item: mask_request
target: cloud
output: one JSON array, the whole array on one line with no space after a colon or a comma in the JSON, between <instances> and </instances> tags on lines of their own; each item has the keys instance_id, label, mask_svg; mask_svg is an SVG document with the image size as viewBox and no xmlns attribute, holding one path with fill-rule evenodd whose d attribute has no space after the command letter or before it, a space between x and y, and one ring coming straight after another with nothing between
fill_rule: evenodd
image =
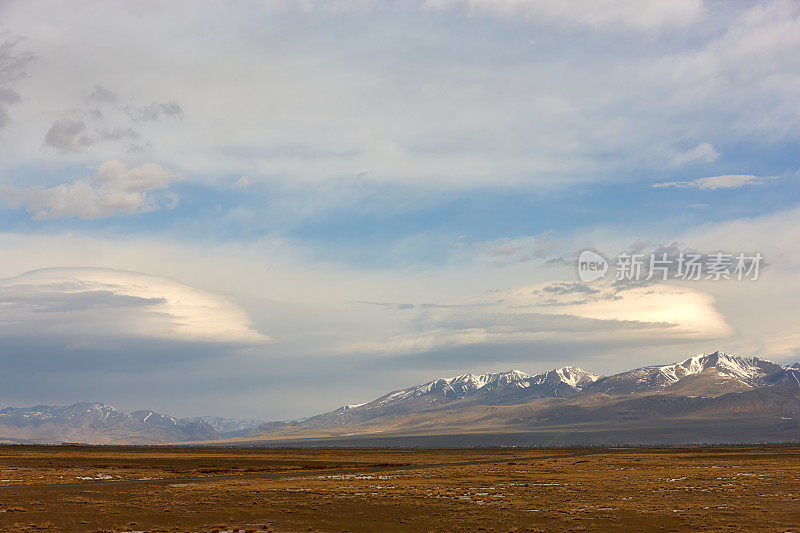
<instances>
[{"instance_id":1,"label":"cloud","mask_svg":"<svg viewBox=\"0 0 800 533\"><path fill-rule=\"evenodd\" d=\"M645 3L629 0L605 0L601 1L583 0L567 2L553 2L545 0L427 0L424 5L428 8L435 10L462 8L474 14L486 14L508 18L521 19L526 21L545 25L554 23L583 26L595 29L617 30L623 28L641 31L649 31L684 27L697 20L704 12L701 0L656 0Z\"/></svg>"},{"instance_id":2,"label":"cloud","mask_svg":"<svg viewBox=\"0 0 800 533\"><path fill-rule=\"evenodd\" d=\"M139 133L131 128L114 128L112 129L106 129L99 132L100 137L106 140L115 140L132 139L134 140L139 138Z\"/></svg>"},{"instance_id":3,"label":"cloud","mask_svg":"<svg viewBox=\"0 0 800 533\"><path fill-rule=\"evenodd\" d=\"M708 143L701 143L693 148L677 154L671 159L670 164L674 166L678 166L695 162L701 162L710 163L719 159L721 155L720 153L716 151L712 145Z\"/></svg>"},{"instance_id":4,"label":"cloud","mask_svg":"<svg viewBox=\"0 0 800 533\"><path fill-rule=\"evenodd\" d=\"M414 304L402 303L398 304L389 302L381 302L359 301L353 301L356 303L367 305L377 306L387 310L408 310L415 309L416 306ZM424 308L425 304L422 305Z\"/></svg>"},{"instance_id":5,"label":"cloud","mask_svg":"<svg viewBox=\"0 0 800 533\"><path fill-rule=\"evenodd\" d=\"M7 32L0 31L0 130L4 129L12 120L8 110L8 106L17 103L21 98L18 92L9 87L10 84L25 76L25 67L36 57L32 54L17 51L16 47L22 39L17 36L12 36Z\"/></svg>"},{"instance_id":6,"label":"cloud","mask_svg":"<svg viewBox=\"0 0 800 533\"><path fill-rule=\"evenodd\" d=\"M162 103L154 102L146 106L126 108L126 112L131 119L137 122L157 121L166 116L178 116L182 115L183 111L180 105L176 102L172 102Z\"/></svg>"},{"instance_id":7,"label":"cloud","mask_svg":"<svg viewBox=\"0 0 800 533\"><path fill-rule=\"evenodd\" d=\"M400 334L375 340L361 340L346 347L347 353L360 353L407 356L417 354L430 354L437 351L458 348L484 349L481 359L489 360L493 357L492 352L510 345L533 347L559 342L567 350L586 343L604 343L613 342L620 346L635 339L639 342L664 341L663 336L653 336L654 328L668 330L676 325L668 323L646 323L634 321L603 320L563 314L521 313L513 314L501 313L477 316L461 315L452 315L434 323L424 330ZM638 333L640 330L649 334L649 338Z\"/></svg>"},{"instance_id":8,"label":"cloud","mask_svg":"<svg viewBox=\"0 0 800 533\"><path fill-rule=\"evenodd\" d=\"M520 246L512 244L506 244L502 245L496 246L487 251L487 255L491 257L498 257L515 255L521 250Z\"/></svg>"},{"instance_id":9,"label":"cloud","mask_svg":"<svg viewBox=\"0 0 800 533\"><path fill-rule=\"evenodd\" d=\"M694 188L706 190L711 190L727 188L737 188L749 185L763 184L768 180L779 179L775 176L769 177L760 177L753 175L723 175L719 176L709 177L686 181L677 181L656 183L651 186L655 188Z\"/></svg>"},{"instance_id":10,"label":"cloud","mask_svg":"<svg viewBox=\"0 0 800 533\"><path fill-rule=\"evenodd\" d=\"M505 237L489 241L472 243L476 250L481 250L487 257L492 259L492 265L498 267L506 267L510 265L544 259L562 245L564 240L555 238L553 232L548 230L538 235L513 238ZM464 237L460 236L456 246L465 246L468 244L463 242Z\"/></svg>"},{"instance_id":11,"label":"cloud","mask_svg":"<svg viewBox=\"0 0 800 533\"><path fill-rule=\"evenodd\" d=\"M713 140L715 146L738 146L754 138L793 143L800 122L795 103L798 74L794 57L800 25L791 3L764 6L727 3L706 14L701 2L521 2L457 2L405 3L321 13L316 2L301 9L290 3L273 4L269 9L227 8L211 3L192 13L173 5L154 20L151 12L126 9L124 18L104 5L94 3L82 19L63 6L31 7L11 6L4 14L9 23L30 34L49 58L36 72L37 99L21 106L38 138L51 125L42 118L84 105L96 79L119 94L116 109L159 151L159 160L199 181L221 183L245 175L264 184L255 192L269 196L269 203L292 194L321 210L353 205L348 193L318 201L312 197L321 186L332 189L366 168L362 190L374 193L376 210L397 204L396 195L382 197L377 189L388 183L406 189L461 190L500 185L514 189L561 188L575 183L627 181L650 175L677 154L669 147L691 148ZM33 166L38 156L29 137L20 136L4 155L8 166ZM109 45L98 53L84 38L104 16L119 22L104 38ZM95 143L84 162L88 164L119 154L119 147L105 147L85 117ZM70 22L57 46L40 26L49 16ZM213 28L244 37L223 49L203 38ZM631 36L625 28L679 29L676 35ZM132 80L118 57L132 57L139 75ZM117 125L110 105L101 108L111 129ZM404 31L424 21L432 30L424 34ZM213 83L196 83L198 71L213 73ZM163 120L177 107L185 110L181 120ZM153 39L139 40L140 27L151 27ZM502 19L460 16L464 9ZM519 22L542 21L533 32ZM586 31L587 26L613 29L613 33ZM362 41L345 27L365 32ZM254 20L265 32L251 34ZM315 38L309 39L310 23L317 25ZM476 30L488 38L474 40Z\"/></svg>"},{"instance_id":12,"label":"cloud","mask_svg":"<svg viewBox=\"0 0 800 533\"><path fill-rule=\"evenodd\" d=\"M6 108L6 106L17 102L20 98L18 93L8 88L0 87L0 129L2 129L12 120Z\"/></svg>"},{"instance_id":13,"label":"cloud","mask_svg":"<svg viewBox=\"0 0 800 533\"><path fill-rule=\"evenodd\" d=\"M154 163L146 164L126 171L123 163L117 160L110 160L102 163L93 177L47 188L36 186L21 189L8 185L0 185L0 196L4 197L12 209L19 209L24 204L28 212L38 220L72 217L87 219L103 218L119 214L132 214L152 211L160 208L159 198L152 193L166 188L177 179L176 175ZM173 208L177 199L174 195L168 197L167 208Z\"/></svg>"},{"instance_id":14,"label":"cloud","mask_svg":"<svg viewBox=\"0 0 800 533\"><path fill-rule=\"evenodd\" d=\"M117 99L117 95L116 93L101 86L98 84L88 98L91 101L99 103L114 103Z\"/></svg>"},{"instance_id":15,"label":"cloud","mask_svg":"<svg viewBox=\"0 0 800 533\"><path fill-rule=\"evenodd\" d=\"M93 141L87 134L86 124L81 120L76 120L69 118L62 118L55 121L50 127L45 135L45 143L50 146L64 152L81 152L88 146L92 145Z\"/></svg>"},{"instance_id":16,"label":"cloud","mask_svg":"<svg viewBox=\"0 0 800 533\"><path fill-rule=\"evenodd\" d=\"M599 292L599 290L591 287L585 283L575 282L557 282L544 286L541 290L548 293L552 293L561 295L570 294L595 294Z\"/></svg>"},{"instance_id":17,"label":"cloud","mask_svg":"<svg viewBox=\"0 0 800 533\"><path fill-rule=\"evenodd\" d=\"M259 330L276 338L274 343L251 349L234 365L222 357L214 368L190 364L163 378L163 390L153 390L153 398L172 402L175 390L196 390L199 382L216 391L223 374L231 387L221 387L244 405L261 395L276 403L301 380L322 391L307 397L309 413L323 410L330 404L330 375L344 380L357 375L349 394L371 394L364 384L389 390L405 380L410 385L440 375L505 368L517 360L522 369L545 370L568 361L604 373L677 359L676 354L723 349L736 353L780 357L798 347L794 332L800 331L795 310L798 291L800 208L780 214L698 226L689 234L674 237L700 250L760 250L775 265L756 282L670 282L670 287L608 287L601 282L578 286L574 256L564 268L538 268L531 263L498 271L487 266L485 248L470 247L474 261L455 261L423 268L346 266L310 257L302 243L264 239L227 242L181 239L170 233L124 236L94 235L66 230L52 233L0 233L2 277L53 264L100 264L122 269L164 273L189 285L228 295L246 309ZM604 238L598 230L565 243L565 249L581 249L589 240L602 251L623 250L637 237L643 240L634 247L650 253L646 243L659 241L634 227L612 228ZM31 390L21 392L34 403L42 392L40 382L67 382L51 366L21 367L3 385L26 380ZM153 370L145 365L119 377L119 390L109 389L108 398L141 394L141 383L152 383ZM97 382L107 383L116 374L93 367L84 374L72 373L68 399ZM158 295L134 294L124 304L137 310L150 307ZM199 348L193 345L171 351L166 359L196 360ZM39 346L30 338L13 346L26 357ZM369 373L377 367L412 370L414 374ZM0 351L12 352L11 342L0 338ZM140 356L125 340L134 361ZM371 379L379 374L386 380L377 385ZM88 296L106 302L104 294ZM187 406L198 400L187 395ZM732 331L732 336L713 336Z\"/></svg>"},{"instance_id":18,"label":"cloud","mask_svg":"<svg viewBox=\"0 0 800 533\"><path fill-rule=\"evenodd\" d=\"M562 245L564 241L559 239L554 239L551 231L546 231L536 238L535 242L535 246L532 256L541 259L543 259L547 257L560 246Z\"/></svg>"},{"instance_id":19,"label":"cloud","mask_svg":"<svg viewBox=\"0 0 800 533\"><path fill-rule=\"evenodd\" d=\"M668 323L675 324L675 328L669 333L686 338L696 338L715 339L728 337L734 333L734 329L727 323L725 317L714 308L715 298L710 294L687 288L661 284L645 287L638 287L617 292L614 298L599 299L585 305L573 306L567 305L563 309L578 316L603 320L611 319L652 323Z\"/></svg>"},{"instance_id":20,"label":"cloud","mask_svg":"<svg viewBox=\"0 0 800 533\"><path fill-rule=\"evenodd\" d=\"M234 184L234 188L241 189L245 189L247 188L255 182L246 176L241 176Z\"/></svg>"},{"instance_id":21,"label":"cloud","mask_svg":"<svg viewBox=\"0 0 800 533\"><path fill-rule=\"evenodd\" d=\"M694 289L658 284L647 287L619 288L608 282L590 287L584 283L555 282L494 292L489 295L470 298L451 304L408 306L409 310L418 309L417 319L408 323L406 331L396 331L391 335L362 340L345 346L344 352L395 354L410 354L455 347L524 344L534 347L542 343L559 343L563 345L590 343L625 345L629 343L655 344L726 338L735 332L715 307L713 295ZM380 304L386 309L396 309L393 304Z\"/></svg>"},{"instance_id":22,"label":"cloud","mask_svg":"<svg viewBox=\"0 0 800 533\"><path fill-rule=\"evenodd\" d=\"M0 280L0 345L14 340L26 339L59 345L66 349L95 349L111 340L122 346L133 340L157 340L184 343L205 343L242 346L266 343L271 339L253 328L246 313L223 297L184 285L171 279L139 273L103 268L47 268Z\"/></svg>"},{"instance_id":23,"label":"cloud","mask_svg":"<svg viewBox=\"0 0 800 533\"><path fill-rule=\"evenodd\" d=\"M181 107L175 102L162 103L154 102L145 106L137 106L134 102L125 107L116 104L118 97L117 93L97 84L93 91L77 106L70 107L63 117L55 121L49 128L45 135L45 143L63 153L75 154L84 152L90 146L102 145L104 141L134 141L140 138L140 132L132 127L133 123L152 122L157 121L164 116L175 116L183 114ZM150 142L139 144L128 144L128 153L141 152L150 147ZM0 90L0 100L2 100L2 90Z\"/></svg>"}]
</instances>

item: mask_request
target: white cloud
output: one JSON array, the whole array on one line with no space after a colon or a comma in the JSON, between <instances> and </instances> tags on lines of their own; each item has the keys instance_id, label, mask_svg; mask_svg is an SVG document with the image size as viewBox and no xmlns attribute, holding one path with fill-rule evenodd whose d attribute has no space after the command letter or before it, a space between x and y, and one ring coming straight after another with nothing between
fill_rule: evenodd
<instances>
[{"instance_id":1,"label":"white cloud","mask_svg":"<svg viewBox=\"0 0 800 533\"><path fill-rule=\"evenodd\" d=\"M391 354L417 353L459 346L522 343L580 344L611 343L620 346L632 343L642 345L720 339L730 336L735 332L717 309L713 295L695 289L664 284L620 290L608 283L588 285L580 283L565 282L515 288L483 296L461 299L450 304L415 306L425 318L411 323L409 330L395 333L387 337L364 340L345 346L344 351Z\"/></svg>"},{"instance_id":2,"label":"white cloud","mask_svg":"<svg viewBox=\"0 0 800 533\"><path fill-rule=\"evenodd\" d=\"M110 160L101 164L94 177L46 188L38 186L21 189L8 185L0 185L0 196L4 196L10 207L18 210L24 204L28 212L34 215L37 220L67 217L77 217L85 219L97 219L119 214L131 214L152 211L159 208L159 204L152 192L167 188L176 178L174 174L154 163L147 164L126 171L123 163L117 160ZM169 195L167 207L174 207L177 198Z\"/></svg>"},{"instance_id":3,"label":"white cloud","mask_svg":"<svg viewBox=\"0 0 800 533\"><path fill-rule=\"evenodd\" d=\"M503 245L499 245L492 248L487 251L487 255L491 257L498 257L515 255L521 250L520 246L513 244L505 244Z\"/></svg>"},{"instance_id":4,"label":"white cloud","mask_svg":"<svg viewBox=\"0 0 800 533\"><path fill-rule=\"evenodd\" d=\"M797 267L781 272L778 266L797 246L798 214L767 225L750 220L728 226L702 225L697 250L762 251L772 266L757 283L691 285L690 291L628 292L618 302L593 302L567 286L546 305L523 294L517 302L485 302L478 296L576 279L572 261L543 269L541 258L620 239L656 239L645 224L603 229L603 216L576 235L566 229L553 236L496 242L493 227L458 230L469 237L440 239L437 255L419 252L439 237L436 228L386 245L385 269L354 261L347 266L334 262L354 249L348 244L273 242L252 237L268 227L288 240L292 223L330 208L346 212L407 213L463 198L448 192L547 189L578 181L647 180L666 166L718 161L739 146L774 155L797 143L800 120L797 103L800 6L790 2L755 4L680 2L539 2L470 0L421 3L316 2L204 3L202 10L164 3L157 14L120 2L87 3L81 11L60 3L3 3L3 24L26 36L24 46L42 59L16 72L0 94L0 111L8 109L0 150L0 174L14 178L0 190L11 204L41 218L68 216L92 218L161 208L173 176L151 160L211 187L205 196L252 183L267 212L222 203L225 223L248 242L224 242L232 232L214 232L220 239L195 239L220 218L193 220L188 230L173 223L159 236L139 230L134 220L84 225L74 232L0 234L2 276L53 265L96 265L161 274L239 302L259 326L281 342L254 349L248 363L272 376L280 355L287 366L309 364L304 357L347 354L355 339L364 341L361 352L397 353L473 345L487 362L501 343L519 343L516 360L539 364L542 342L560 343L559 360L576 357L575 343L585 342L611 366L631 367L675 354L674 341L710 350L737 342L749 349L777 338L786 350L796 349ZM172 339L187 331L201 334L202 312L169 311L165 297L128 288L109 292L84 279L85 295L54 281L46 313L22 312L16 325L40 326L50 339L60 339L59 320L83 334L90 323L104 331L130 334L128 319L145 334ZM666 186L714 189L767 178L718 176L696 180L672 173ZM127 149L129 171L120 164L89 178L58 172L115 158ZM49 129L64 115L86 125L52 136L57 150L41 142ZM420 374L436 373L433 353L418 357ZM15 283L21 305L44 306ZM385 309L351 303L356 300L397 303ZM163 311L168 327L162 331L150 318ZM716 337L728 324L739 332L732 337ZM54 188L49 176L71 176ZM206 37L222 33L231 37L223 42ZM459 371L476 363L457 360ZM684 316L678 301L691 307ZM72 310L58 315L57 304Z\"/></svg>"},{"instance_id":5,"label":"white cloud","mask_svg":"<svg viewBox=\"0 0 800 533\"><path fill-rule=\"evenodd\" d=\"M27 37L26 45L45 59L18 90L26 97L15 107L15 130L0 146L0 167L7 169L40 165L42 135L64 111L85 105L96 82L113 90L117 102L95 102L107 116L98 128L90 117L82 117L96 143L79 153L70 152L70 163L89 164L116 156L122 149L96 132L132 126L126 108L138 119L165 115L161 104L177 101L183 111L180 120L141 120L135 127L142 140L130 149L158 152L158 161L199 181L230 186L231 176L247 176L269 188L279 186L306 201L324 181L337 185L368 168L362 187L390 184L410 189L460 190L492 185L551 188L578 182L619 180L631 175L647 176L675 156L672 146L701 147L692 157L712 158L702 145L713 138L715 152L757 137L767 142L795 140L800 124L795 95L800 78L795 58L800 30L797 8L791 4L760 6L727 5L710 17L699 2L628 2L476 2L474 10L506 9L511 16L501 21L468 20L441 9L419 11L418 4L374 4L368 8L319 12L315 3L305 9L291 3L263 6L210 3L195 11L166 5L156 20L151 12L111 3L91 3L80 16L64 6L10 2L4 13L5 22ZM680 32L645 39L618 31L619 27L678 28ZM517 21L541 10L546 20L574 22L521 29ZM221 30L236 37L221 47L202 36ZM57 35L41 22L50 16L65 21ZM320 209L350 201L345 194L315 204ZM83 36L99 29L95 37L107 44L98 52ZM431 27L425 33L405 31L422 20ZM586 24L614 28L614 33L585 31ZM492 38L474 39L474 31L492 32ZM150 27L151 39L141 38L142 26ZM378 208L397 203L387 195ZM498 24L508 24L508 32L496 32ZM119 57L131 60L122 69ZM196 83L201 72L208 83Z\"/></svg>"},{"instance_id":6,"label":"white cloud","mask_svg":"<svg viewBox=\"0 0 800 533\"><path fill-rule=\"evenodd\" d=\"M650 323L664 323L675 324L668 333L677 337L712 339L728 337L734 333L733 328L727 323L725 317L714 307L715 299L711 294L685 287L678 287L666 284L660 284L620 291L615 293L612 298L598 299L581 305L568 305L556 308L579 316L605 320L623 320Z\"/></svg>"},{"instance_id":7,"label":"white cloud","mask_svg":"<svg viewBox=\"0 0 800 533\"><path fill-rule=\"evenodd\" d=\"M684 181L676 181L655 183L651 187L660 188L693 188L710 190L728 188L736 188L751 185L763 184L767 180L779 179L776 177L760 177L753 175L722 175L719 176L700 178L694 180Z\"/></svg>"},{"instance_id":8,"label":"white cloud","mask_svg":"<svg viewBox=\"0 0 800 533\"><path fill-rule=\"evenodd\" d=\"M9 277L21 271L55 265L95 265L160 274L215 294L224 294L245 309L257 329L275 338L276 342L248 349L238 364L221 370L239 374L230 383L241 383L243 371L260 377L237 393L243 401L251 393L264 393L267 378L277 385L284 375L308 377L308 362L328 360L332 373L351 367L363 377L370 365L411 366L420 382L440 373L445 355L453 372L518 366L543 370L567 360L603 373L674 360L677 354L719 350L778 359L800 354L796 340L799 250L800 209L775 215L700 226L691 233L673 236L695 250L761 251L769 265L757 282L671 282L669 287L644 288L620 293L621 301L603 300L607 290L596 283L579 287L574 263L545 269L534 262L493 269L482 246L460 247L446 263L419 268L397 265L381 269L343 265L319 259L320 252L281 239L240 242L194 242L154 235L113 238L66 232L52 234L0 233L0 247L4 252L0 276ZM105 320L124 325L127 313L141 316L141 309L157 304L158 293L106 296L93 290L91 295L107 308L90 316L110 332ZM592 243L608 257L626 248L641 229L600 228L567 238L564 248L578 250ZM18 329L38 317L32 311L19 315ZM312 412L323 409L330 399L320 394ZM46 329L47 339L58 342L60 331ZM358 304L356 300L402 304L381 306ZM327 383L330 375L310 378L314 384ZM179 357L174 352L162 358L167 365ZM82 296L70 295L74 313ZM191 379L175 375L174 380L195 386ZM24 353L31 342L17 345L17 352ZM193 357L197 354L190 346L182 356ZM218 374L202 370L212 383ZM523 239L520 246L531 247L531 242ZM0 351L12 349L0 341ZM403 360L399 354L418 354Z\"/></svg>"},{"instance_id":9,"label":"white cloud","mask_svg":"<svg viewBox=\"0 0 800 533\"><path fill-rule=\"evenodd\" d=\"M91 348L98 339L116 339L123 345L128 339L156 339L170 341L248 345L265 343L270 339L253 328L245 312L228 300L217 295L190 287L167 278L105 268L50 268L28 272L16 277L0 280L0 336L54 341L73 346L77 344Z\"/></svg>"},{"instance_id":10,"label":"white cloud","mask_svg":"<svg viewBox=\"0 0 800 533\"><path fill-rule=\"evenodd\" d=\"M702 143L693 148L677 154L671 159L671 164L674 166L678 166L690 163L699 162L710 163L719 159L721 155L720 153L716 151L712 145L708 143Z\"/></svg>"},{"instance_id":11,"label":"white cloud","mask_svg":"<svg viewBox=\"0 0 800 533\"><path fill-rule=\"evenodd\" d=\"M245 189L247 188L255 182L246 176L242 176L234 183L234 188Z\"/></svg>"},{"instance_id":12,"label":"white cloud","mask_svg":"<svg viewBox=\"0 0 800 533\"><path fill-rule=\"evenodd\" d=\"M473 13L482 13L546 24L558 23L579 25L592 28L618 31L621 27L642 31L648 31L684 27L696 21L704 12L703 3L699 0L656 0L645 2L634 0L576 0L565 2L542 0L427 0L424 5L430 9L443 9L463 7Z\"/></svg>"}]
</instances>

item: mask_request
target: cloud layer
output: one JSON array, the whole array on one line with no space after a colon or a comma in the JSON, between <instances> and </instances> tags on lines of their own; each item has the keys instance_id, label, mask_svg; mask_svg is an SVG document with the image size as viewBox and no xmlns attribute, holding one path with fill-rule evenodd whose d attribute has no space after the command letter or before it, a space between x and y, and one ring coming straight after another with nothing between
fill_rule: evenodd
<instances>
[{"instance_id":1,"label":"cloud layer","mask_svg":"<svg viewBox=\"0 0 800 533\"><path fill-rule=\"evenodd\" d=\"M620 345L631 343L640 345L726 338L734 332L715 308L713 296L690 288L676 287L664 284L621 289L610 284L589 285L573 282L515 288L448 304L397 305L383 304L387 308L405 309L412 315L407 323L408 330L385 338L345 346L343 351L392 354L409 354L469 345L491 351L496 345L536 343L606 344L610 342Z\"/></svg>"},{"instance_id":2,"label":"cloud layer","mask_svg":"<svg viewBox=\"0 0 800 533\"><path fill-rule=\"evenodd\" d=\"M26 68L35 58L32 53L20 50L19 44L22 39L18 36L12 35L7 31L3 31L0 27L0 132L13 121L8 108L20 100L21 96L12 86L19 80L25 76Z\"/></svg>"},{"instance_id":3,"label":"cloud layer","mask_svg":"<svg viewBox=\"0 0 800 533\"><path fill-rule=\"evenodd\" d=\"M18 209L24 206L37 220L52 219L64 217L78 217L84 219L102 218L120 214L131 214L152 211L164 206L173 208L178 198L173 195L158 197L153 192L165 190L178 177L155 163L147 164L128 170L119 160L109 160L100 165L95 175L91 178L46 188L37 186L21 189L7 185L0 185L0 196L4 197L11 208Z\"/></svg>"},{"instance_id":4,"label":"cloud layer","mask_svg":"<svg viewBox=\"0 0 800 533\"><path fill-rule=\"evenodd\" d=\"M652 186L656 188L692 188L708 190L738 188L744 186L762 184L769 180L777 179L777 177L761 177L753 175L722 175L720 176L707 177L686 181L675 181L655 183Z\"/></svg>"},{"instance_id":5,"label":"cloud layer","mask_svg":"<svg viewBox=\"0 0 800 533\"><path fill-rule=\"evenodd\" d=\"M388 184L426 190L461 191L496 185L543 190L579 183L645 179L668 165L715 164L728 149L759 138L757 145L797 138L800 122L795 93L800 74L795 58L800 41L800 11L794 3L781 2L714 7L695 0L634 3L626 0L570 3L511 0L491 0L411 2L398 5L362 3L284 3L228 5L214 2L189 12L179 4L165 7L156 22L151 13L113 2L92 4L80 17L64 6L8 4L4 18L48 57L36 72L36 81L16 89L23 98L14 108L20 124L3 157L11 165L25 165L39 157L40 142L52 127L48 142L73 162L91 163L142 154L201 183L214 183L244 175L297 197L295 202L311 204L307 191L330 182L345 187L354 175L373 188ZM60 18L69 29L55 37L38 23L47 16ZM88 45L84 37L95 29L104 20L103 51ZM221 48L203 36L219 31L238 36ZM347 202L351 194L314 203L313 209ZM119 67L119 57L131 58L136 80ZM135 130L140 140L98 133ZM140 36L142 26L150 27L150 38ZM404 31L425 25L432 31Z\"/></svg>"},{"instance_id":6,"label":"cloud layer","mask_svg":"<svg viewBox=\"0 0 800 533\"><path fill-rule=\"evenodd\" d=\"M799 353L797 313L798 143L800 139L800 5L792 2L466 0L250 2L159 3L154 10L119 0L71 3L10 1L0 2L0 103L0 194L11 208L0 207L0 349L10 370L0 374L0 389L22 402L42 402L41 394L60 389L59 403L80 399L89 384L106 384L104 400L114 401L125 390L137 402L144 383L152 397L200 409L198 402L256 416L303 416L350 400L444 374L515 367L536 371L569 361L601 372L676 359L675 355L715 349L787 358ZM574 260L583 249L611 257L622 251L762 253L769 266L757 282L579 283ZM107 352L121 355L101 368L97 363ZM148 356L148 365L116 365Z\"/></svg>"},{"instance_id":7,"label":"cloud layer","mask_svg":"<svg viewBox=\"0 0 800 533\"><path fill-rule=\"evenodd\" d=\"M162 277L104 268L50 268L29 272L15 277L0 280L0 334L5 340L27 338L32 342L52 342L57 339L63 349L82 351L99 349L112 341L121 346L132 340L157 340L182 343L211 343L223 346L242 346L262 344L271 339L254 329L246 313L225 298Z\"/></svg>"},{"instance_id":8,"label":"cloud layer","mask_svg":"<svg viewBox=\"0 0 800 533\"><path fill-rule=\"evenodd\" d=\"M699 0L656 0L645 3L628 0L604 0L600 1L580 0L566 3L543 0L427 0L424 5L430 9L463 8L474 14L487 14L515 19L519 18L533 23L575 25L608 31L616 31L620 28L638 31L656 31L680 28L695 22L704 12L703 2Z\"/></svg>"}]
</instances>

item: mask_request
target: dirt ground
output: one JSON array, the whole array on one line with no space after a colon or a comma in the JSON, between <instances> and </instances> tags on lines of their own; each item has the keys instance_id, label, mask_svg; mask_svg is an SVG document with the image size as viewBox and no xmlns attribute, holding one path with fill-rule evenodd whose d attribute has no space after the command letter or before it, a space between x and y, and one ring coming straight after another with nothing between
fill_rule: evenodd
<instances>
[{"instance_id":1,"label":"dirt ground","mask_svg":"<svg viewBox=\"0 0 800 533\"><path fill-rule=\"evenodd\" d=\"M330 531L442 532L447 531L800 531L800 446L642 449L360 450L300 450L237 448L95 447L64 446L0 446L0 531L271 531L275 532Z\"/></svg>"}]
</instances>

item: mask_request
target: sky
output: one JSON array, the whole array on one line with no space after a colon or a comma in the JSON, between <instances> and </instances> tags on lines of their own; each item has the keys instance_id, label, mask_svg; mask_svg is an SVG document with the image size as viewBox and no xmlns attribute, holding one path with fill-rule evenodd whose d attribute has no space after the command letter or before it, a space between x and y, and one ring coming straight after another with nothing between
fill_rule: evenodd
<instances>
[{"instance_id":1,"label":"sky","mask_svg":"<svg viewBox=\"0 0 800 533\"><path fill-rule=\"evenodd\" d=\"M571 364L602 375L718 350L788 363L800 360L800 6L797 2L479 0L190 2L28 2L0 0L0 386L0 407L102 401L127 410L151 409L177 416L213 415L274 420L308 416L442 376L512 369L533 373ZM716 254L764 258L756 277L682 279L676 261L694 253L708 270ZM665 277L635 279L620 269L619 254L666 257L673 265ZM578 271L578 256L589 249L610 264L604 278L585 282Z\"/></svg>"}]
</instances>

